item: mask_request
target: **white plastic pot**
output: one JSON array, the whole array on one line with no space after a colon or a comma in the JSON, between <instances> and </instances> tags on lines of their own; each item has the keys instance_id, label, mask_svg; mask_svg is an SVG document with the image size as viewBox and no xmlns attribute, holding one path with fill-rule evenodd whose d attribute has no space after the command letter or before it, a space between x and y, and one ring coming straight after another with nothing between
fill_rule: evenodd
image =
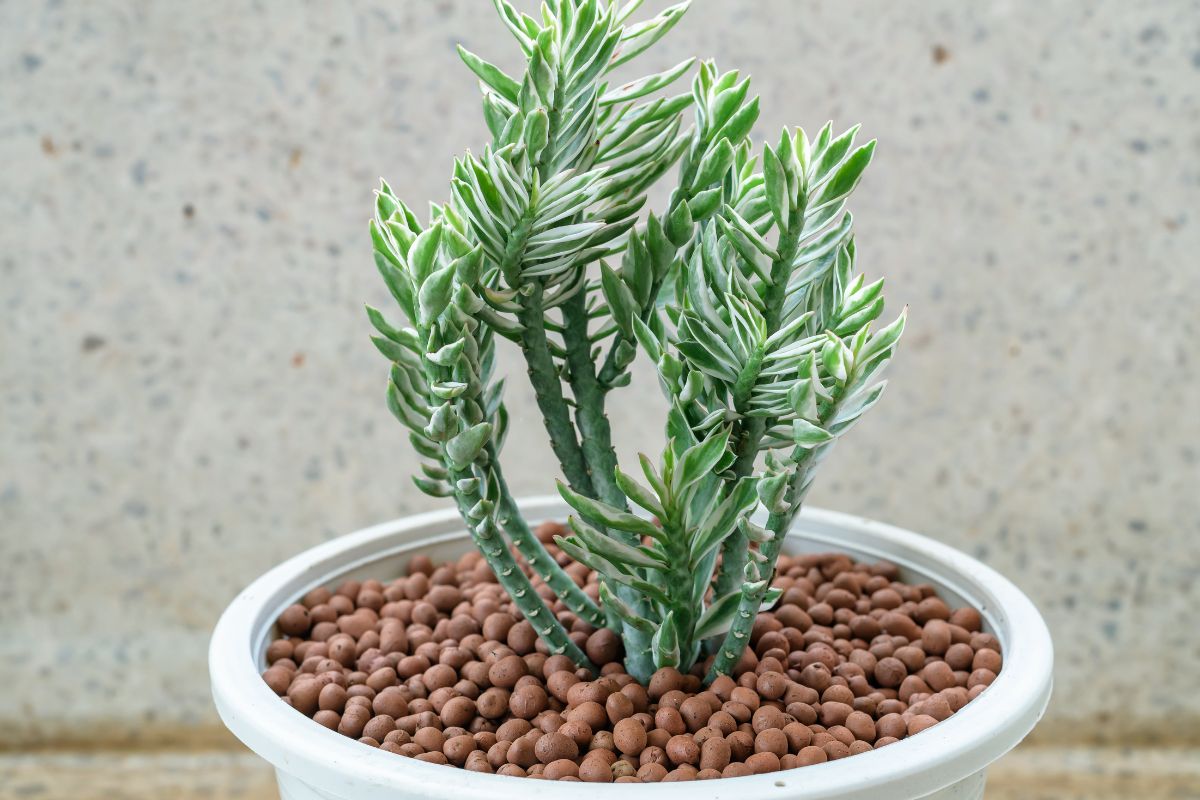
<instances>
[{"instance_id":1,"label":"white plastic pot","mask_svg":"<svg viewBox=\"0 0 1200 800\"><path fill-rule=\"evenodd\" d=\"M886 559L899 565L904 580L932 583L952 605L972 605L982 611L988 629L1000 639L1006 663L991 687L953 716L929 730L876 751L818 765L765 775L684 783L603 785L540 781L478 773L408 759L364 745L325 728L281 702L260 678L277 615L309 590L353 578L386 580L400 574L409 557L420 552L436 560L455 558L471 546L455 510L422 514L368 528L310 549L266 573L235 598L218 622L210 645L209 662L215 704L226 726L243 742L275 767L282 800L504 800L509 797L560 800L597 797L627 800L823 800L831 798L863 800L976 800L983 797L986 767L1020 742L1041 718L1051 693L1053 656L1050 634L1032 602L1008 580L974 559L925 537L877 522L823 510L804 509L785 544L786 553L841 551L869 560ZM528 498L520 504L529 520L564 519L569 509L556 497Z\"/></svg>"}]
</instances>

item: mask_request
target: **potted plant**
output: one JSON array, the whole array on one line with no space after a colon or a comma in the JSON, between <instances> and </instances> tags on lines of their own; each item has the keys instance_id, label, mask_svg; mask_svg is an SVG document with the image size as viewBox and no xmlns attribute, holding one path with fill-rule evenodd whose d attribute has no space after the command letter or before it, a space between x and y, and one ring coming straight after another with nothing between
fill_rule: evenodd
<instances>
[{"instance_id":1,"label":"potted plant","mask_svg":"<svg viewBox=\"0 0 1200 800\"><path fill-rule=\"evenodd\" d=\"M461 58L481 82L490 144L454 162L451 197L423 222L383 183L370 228L377 266L407 324L368 307L375 345L391 363L386 402L424 460L417 486L456 508L362 531L302 554L264 576L233 602L214 634L210 662L217 706L230 729L277 767L284 797L481 797L529 790L517 777L554 779L538 788L546 796L568 796L573 781L652 783L721 778L685 788L641 787L658 795L845 797L981 797L984 768L1031 730L1049 698L1051 650L1044 623L1022 593L981 564L912 533L801 507L824 454L879 400L906 315L882 324L883 282L859 274L847 200L873 156L875 142L856 144L856 132L786 130L759 150L747 139L759 113L747 78L693 61L617 86L610 73L654 45L684 14L686 3L632 23L639 1L553 0L534 19L497 0L495 8L527 59L518 79L464 49ZM561 474L559 500L512 497L502 467L507 415L493 364L498 341L520 349ZM632 468L617 463L606 405L640 353L655 363L668 404L666 448ZM647 191L664 179L673 181L666 207L647 211ZM670 89L694 70L690 93Z\"/></svg>"}]
</instances>

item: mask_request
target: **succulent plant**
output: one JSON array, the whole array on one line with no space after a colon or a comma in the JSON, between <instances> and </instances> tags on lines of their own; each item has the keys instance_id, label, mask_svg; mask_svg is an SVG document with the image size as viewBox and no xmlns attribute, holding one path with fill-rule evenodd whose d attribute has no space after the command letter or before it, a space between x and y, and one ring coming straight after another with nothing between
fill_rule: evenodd
<instances>
[{"instance_id":1,"label":"succulent plant","mask_svg":"<svg viewBox=\"0 0 1200 800\"><path fill-rule=\"evenodd\" d=\"M387 401L425 462L415 483L430 495L453 498L495 576L550 649L594 670L532 585L526 568L541 577L572 612L593 626L610 626L623 637L629 674L642 681L664 665L727 674L744 652L756 613L776 600L769 586L781 544L828 449L879 399L886 382L880 378L904 329L904 314L880 328L883 280L867 283L854 267L856 253L846 201L873 155L874 142L855 146L857 127L837 136L828 124L812 137L791 129L757 152L748 139L759 112L747 78L691 59L661 73L617 84L610 73L652 46L681 19L687 2L642 22L630 22L641 0L547 0L538 19L516 11L507 0L493 3L527 60L519 79L460 47L461 58L481 83L484 117L494 139L478 154L455 160L451 196L424 224L383 182L370 228L377 267L409 324L399 328L368 307L378 349L392 362ZM493 375L497 339L519 347L562 475L560 493L577 513L559 546L601 576L598 599L580 589L533 534L507 488L499 458L507 426L502 381ZM640 352L655 362L669 405L666 446L657 463L641 455L638 478L618 466L605 409L609 394L630 382L629 367ZM645 211L649 188L674 174L674 187L662 212ZM691 93L664 94L694 70Z\"/></svg>"}]
</instances>

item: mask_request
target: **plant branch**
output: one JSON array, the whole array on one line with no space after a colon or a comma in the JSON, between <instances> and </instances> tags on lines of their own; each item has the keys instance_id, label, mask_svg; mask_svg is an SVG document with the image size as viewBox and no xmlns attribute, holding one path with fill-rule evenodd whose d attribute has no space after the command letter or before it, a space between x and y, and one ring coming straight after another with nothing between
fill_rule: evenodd
<instances>
[{"instance_id":1,"label":"plant branch","mask_svg":"<svg viewBox=\"0 0 1200 800\"><path fill-rule=\"evenodd\" d=\"M500 493L497 511L497 521L502 530L507 534L530 567L540 576L569 610L595 627L603 627L607 624L603 613L596 604L561 567L530 529L514 499L499 467L494 445L489 445L488 449L493 471Z\"/></svg>"},{"instance_id":2,"label":"plant branch","mask_svg":"<svg viewBox=\"0 0 1200 800\"><path fill-rule=\"evenodd\" d=\"M518 321L522 324L521 345L527 364L527 370L552 448L570 485L578 491L589 496L595 496L593 482L571 419L558 371L550 352L544 327L543 290L541 283L534 283L532 291L522 304L517 314Z\"/></svg>"},{"instance_id":3,"label":"plant branch","mask_svg":"<svg viewBox=\"0 0 1200 800\"><path fill-rule=\"evenodd\" d=\"M564 334L567 362L567 378L575 398L575 418L579 429L583 452L593 481L594 493L592 497L621 510L628 510L627 499L616 483L617 458L611 440L611 428L604 410L605 398L603 389L597 381L587 328L586 294L581 290L563 305ZM627 624L622 624L622 635L626 645L627 664L632 674L650 675L652 665L649 660L649 635ZM629 587L617 585L611 587L616 595L642 616L647 613L647 600ZM636 534L615 530L607 531L628 546L635 546L640 543Z\"/></svg>"},{"instance_id":4,"label":"plant branch","mask_svg":"<svg viewBox=\"0 0 1200 800\"><path fill-rule=\"evenodd\" d=\"M563 336L566 351L567 379L575 399L575 418L578 425L582 450L591 474L596 498L610 505L623 509L628 509L626 498L615 482L616 456L612 443L611 427L604 408L605 402L604 391L597 377L587 327L586 294L580 290L562 306L565 328Z\"/></svg>"},{"instance_id":5,"label":"plant branch","mask_svg":"<svg viewBox=\"0 0 1200 800\"><path fill-rule=\"evenodd\" d=\"M564 654L578 665L596 674L596 669L586 655L569 637L565 629L548 607L514 559L490 514L479 521L472 518L472 511L483 499L477 488L473 494L456 490L455 497L462 517L468 524L473 541L488 563L501 586L548 647L552 654ZM469 471L451 471L451 477L456 482L474 477Z\"/></svg>"}]
</instances>

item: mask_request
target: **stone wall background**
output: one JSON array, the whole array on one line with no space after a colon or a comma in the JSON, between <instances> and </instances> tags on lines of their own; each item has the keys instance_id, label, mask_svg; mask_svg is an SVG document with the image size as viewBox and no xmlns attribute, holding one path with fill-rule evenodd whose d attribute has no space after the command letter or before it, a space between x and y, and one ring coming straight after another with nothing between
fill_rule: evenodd
<instances>
[{"instance_id":1,"label":"stone wall background","mask_svg":"<svg viewBox=\"0 0 1200 800\"><path fill-rule=\"evenodd\" d=\"M482 0L353 3L4 0L0 5L0 623L0 746L219 740L204 664L208 633L224 605L244 584L289 554L355 528L433 505L407 481L414 460L380 400L384 366L369 344L361 303L387 301L371 264L365 225L379 174L417 206L444 196L452 156L484 140L473 81L454 55L455 40L506 66L517 52ZM1200 699L1193 686L1200 650L1194 612L1200 555L1197 293L1200 289L1200 29L1196 2L1091 3L702 0L643 66L647 72L698 52L753 74L765 108L755 136L774 137L782 124L861 123L880 149L854 204L863 266L887 277L894 306L911 305L911 325L885 401L828 462L812 503L888 520L963 548L1015 579L1046 613L1057 645L1056 695L1040 737L1061 741L1108 737L1198 739ZM547 492L554 466L512 357L510 475L520 493ZM621 455L658 447L658 389L644 362L613 412Z\"/></svg>"}]
</instances>

